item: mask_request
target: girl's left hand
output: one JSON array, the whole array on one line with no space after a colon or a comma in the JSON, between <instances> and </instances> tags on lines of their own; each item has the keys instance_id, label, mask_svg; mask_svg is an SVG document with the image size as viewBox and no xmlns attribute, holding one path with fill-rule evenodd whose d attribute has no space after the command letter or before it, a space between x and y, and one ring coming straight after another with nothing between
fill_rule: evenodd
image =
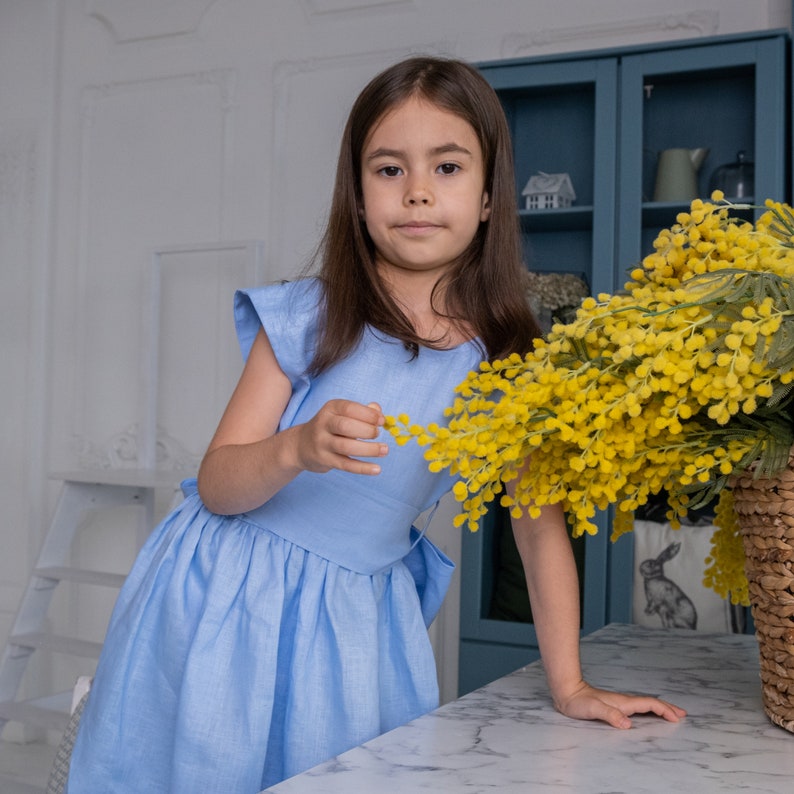
<instances>
[{"instance_id":1,"label":"girl's left hand","mask_svg":"<svg viewBox=\"0 0 794 794\"><path fill-rule=\"evenodd\" d=\"M653 713L671 722L677 722L687 715L685 710L665 701L649 696L637 696L608 691L592 687L583 681L579 687L563 701L555 701L555 707L563 714L573 718L587 720L601 720L619 729L629 729L632 723L629 717L634 714Z\"/></svg>"}]
</instances>

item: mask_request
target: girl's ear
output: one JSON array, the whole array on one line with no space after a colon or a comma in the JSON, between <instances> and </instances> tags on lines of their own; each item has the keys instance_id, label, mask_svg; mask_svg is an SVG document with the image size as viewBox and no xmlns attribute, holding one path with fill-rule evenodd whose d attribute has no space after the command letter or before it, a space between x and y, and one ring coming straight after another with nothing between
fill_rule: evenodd
<instances>
[{"instance_id":1,"label":"girl's ear","mask_svg":"<svg viewBox=\"0 0 794 794\"><path fill-rule=\"evenodd\" d=\"M481 207L480 221L483 222L489 218L491 210L489 194L487 192L483 192Z\"/></svg>"}]
</instances>

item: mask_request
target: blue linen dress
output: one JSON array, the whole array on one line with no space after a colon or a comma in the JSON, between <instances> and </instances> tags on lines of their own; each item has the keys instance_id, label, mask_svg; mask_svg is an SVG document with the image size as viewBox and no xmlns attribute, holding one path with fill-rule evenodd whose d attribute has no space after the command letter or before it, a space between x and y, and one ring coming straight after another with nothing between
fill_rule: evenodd
<instances>
[{"instance_id":1,"label":"blue linen dress","mask_svg":"<svg viewBox=\"0 0 794 794\"><path fill-rule=\"evenodd\" d=\"M437 707L438 697L435 664L426 629L442 601L454 565L411 525L454 484L448 473L430 474L418 445L396 446L389 433L383 433L390 450L376 478L334 471L323 474L304 472L258 509L237 516L214 515L203 506L193 481L184 483L185 501L152 532L119 594L73 752L68 794L143 792L252 794ZM401 343L369 328L352 355L315 379L305 374L315 346L320 289L312 279L236 293L235 324L245 358L261 325L294 389L279 428L307 421L331 397L379 403L386 414L408 413L417 423L444 422L443 410L452 400L454 388L482 358L475 341L444 351L423 348L413 361Z\"/></svg>"}]
</instances>

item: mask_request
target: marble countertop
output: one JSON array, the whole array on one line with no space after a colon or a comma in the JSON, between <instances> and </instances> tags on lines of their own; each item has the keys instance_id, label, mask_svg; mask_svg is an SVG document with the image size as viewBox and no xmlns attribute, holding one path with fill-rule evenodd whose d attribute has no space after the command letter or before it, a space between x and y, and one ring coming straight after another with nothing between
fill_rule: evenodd
<instances>
[{"instance_id":1,"label":"marble countertop","mask_svg":"<svg viewBox=\"0 0 794 794\"><path fill-rule=\"evenodd\" d=\"M794 790L794 735L773 724L762 711L757 643L752 636L707 634L683 630L658 630L613 623L582 640L582 658L587 680L600 687L658 695L688 710L688 717L676 725L649 715L635 716L633 729L621 732L601 723L569 720L553 710L540 663L534 663L266 791L280 794L348 794L353 791L389 794L396 792L526 792L544 789L585 794L660 792L741 792L787 794Z\"/></svg>"}]
</instances>

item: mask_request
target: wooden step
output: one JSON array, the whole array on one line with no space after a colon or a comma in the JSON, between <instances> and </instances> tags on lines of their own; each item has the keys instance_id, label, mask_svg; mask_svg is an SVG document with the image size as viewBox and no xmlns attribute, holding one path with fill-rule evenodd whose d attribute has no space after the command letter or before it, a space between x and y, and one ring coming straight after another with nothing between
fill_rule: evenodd
<instances>
[{"instance_id":1,"label":"wooden step","mask_svg":"<svg viewBox=\"0 0 794 794\"><path fill-rule=\"evenodd\" d=\"M106 572L81 569L66 567L50 566L48 567L36 568L32 571L34 576L56 582L65 581L77 583L103 586L115 588L120 588L126 579L125 575Z\"/></svg>"},{"instance_id":2,"label":"wooden step","mask_svg":"<svg viewBox=\"0 0 794 794\"><path fill-rule=\"evenodd\" d=\"M44 649L65 654L87 658L98 659L102 648L102 643L84 640L42 632L31 632L29 633L11 635L8 641L9 645L30 649Z\"/></svg>"},{"instance_id":3,"label":"wooden step","mask_svg":"<svg viewBox=\"0 0 794 794\"><path fill-rule=\"evenodd\" d=\"M46 729L61 731L65 730L70 717L71 693L68 692L28 701L9 701L0 703L0 719L8 721L14 721Z\"/></svg>"},{"instance_id":4,"label":"wooden step","mask_svg":"<svg viewBox=\"0 0 794 794\"><path fill-rule=\"evenodd\" d=\"M3 794L46 794L45 788L39 787L25 782L14 776L4 774L0 773L0 791Z\"/></svg>"}]
</instances>

